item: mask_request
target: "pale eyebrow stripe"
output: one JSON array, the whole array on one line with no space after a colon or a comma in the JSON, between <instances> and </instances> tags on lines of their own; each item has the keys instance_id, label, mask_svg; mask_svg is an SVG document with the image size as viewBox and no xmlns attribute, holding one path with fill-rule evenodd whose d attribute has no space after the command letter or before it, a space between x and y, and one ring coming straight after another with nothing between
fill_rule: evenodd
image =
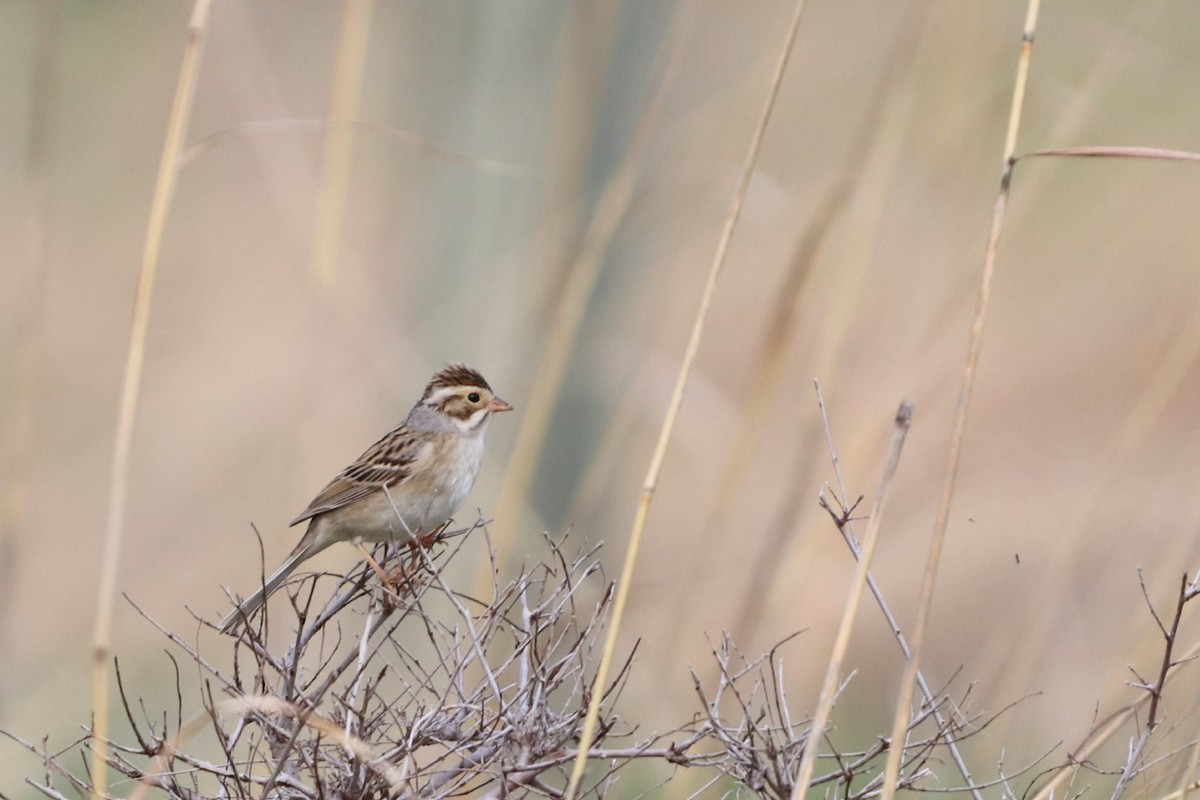
<instances>
[{"instance_id":1,"label":"pale eyebrow stripe","mask_svg":"<svg viewBox=\"0 0 1200 800\"><path fill-rule=\"evenodd\" d=\"M436 390L432 393L426 401L428 404L440 406L449 398L458 394L465 387L461 386L453 386L451 387L443 387Z\"/></svg>"}]
</instances>

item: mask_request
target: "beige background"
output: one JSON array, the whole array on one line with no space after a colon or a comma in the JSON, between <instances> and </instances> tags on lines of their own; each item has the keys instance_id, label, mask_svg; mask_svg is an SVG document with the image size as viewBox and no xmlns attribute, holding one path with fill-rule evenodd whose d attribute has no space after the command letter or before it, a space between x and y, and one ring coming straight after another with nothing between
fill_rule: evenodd
<instances>
[{"instance_id":1,"label":"beige background","mask_svg":"<svg viewBox=\"0 0 1200 800\"><path fill-rule=\"evenodd\" d=\"M284 526L326 480L404 414L439 363L460 358L480 368L517 411L494 422L484 472L462 516L492 515L567 275L599 197L621 161L673 46L678 58L636 169L636 192L602 262L524 517L502 558L539 554L541 531L604 542L609 574L617 574L638 493L736 177L791 10L786 2L700 3L686 13L670 3L381 2L375 7L336 286L324 291L307 277L315 192L340 14L337 4L217 2L212 13L187 144L198 146L182 171L164 242L136 433L119 588L166 625L192 636L189 607L212 621L228 609L221 586L248 594L259 572L254 523L274 564L300 535ZM853 565L815 498L833 473L817 420L812 378L821 380L851 494L873 494L897 402L910 398L917 412L882 534L876 574L905 626L909 626L942 478L953 408L992 206L1024 11L1022 3L810 2L717 296L651 517L624 634L644 640L625 702L653 728L683 722L697 709L686 669L708 667L706 638L728 629L748 654L806 628L784 651L794 708L812 708ZM971 690L970 712L987 715L1035 691L967 748L982 778L1086 732L1091 717L1133 697L1126 665L1152 672L1160 650L1138 586L1137 568L1164 610L1182 573L1196 568L1200 434L1197 424L1200 170L1183 163L1043 159L1018 164L930 635L927 675ZM0 8L1 169L0 409L6 416L6 505L0 568L0 727L64 747L89 717L88 658L118 398L148 206L185 39L187 2L2 4ZM1042 9L1019 152L1086 143L1200 149L1200 6L1188 1L1138 3L1063 0ZM849 659L859 671L835 713L835 742L859 747L888 726L901 662L874 606L865 606ZM160 636L121 600L113 649L151 706L171 702L173 674ZM820 248L785 338L770 334L798 244L842 179L850 191ZM783 371L757 433L747 415L765 346L777 347ZM38 762L0 739L0 791L19 797ZM1181 682L1168 700L1177 745L1194 737L1194 689ZM44 161L31 160L30 137L38 113L48 114ZM755 443L737 480L725 471L738 440ZM355 554L335 547L317 566L346 567ZM724 520L713 509L723 485L732 499ZM1101 764L1119 766L1127 734ZM37 88L42 57L54 78Z\"/></svg>"}]
</instances>

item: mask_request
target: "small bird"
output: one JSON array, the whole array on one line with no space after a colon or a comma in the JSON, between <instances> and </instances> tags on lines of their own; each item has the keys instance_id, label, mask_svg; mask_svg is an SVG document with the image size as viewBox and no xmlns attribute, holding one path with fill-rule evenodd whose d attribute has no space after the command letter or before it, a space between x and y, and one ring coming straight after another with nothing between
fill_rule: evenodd
<instances>
[{"instance_id":1,"label":"small bird","mask_svg":"<svg viewBox=\"0 0 1200 800\"><path fill-rule=\"evenodd\" d=\"M219 624L220 632L230 632L257 610L302 562L336 542L418 542L444 525L470 492L480 468L485 433L492 413L508 411L513 407L495 395L481 373L457 361L436 372L406 419L376 442L332 480L289 525L309 520L307 531L293 552L262 586Z\"/></svg>"}]
</instances>

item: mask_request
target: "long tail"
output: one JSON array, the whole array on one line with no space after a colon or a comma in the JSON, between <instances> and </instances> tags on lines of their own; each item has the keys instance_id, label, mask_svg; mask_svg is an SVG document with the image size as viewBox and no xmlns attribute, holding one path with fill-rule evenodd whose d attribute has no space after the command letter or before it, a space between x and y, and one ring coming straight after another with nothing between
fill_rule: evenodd
<instances>
[{"instance_id":1,"label":"long tail","mask_svg":"<svg viewBox=\"0 0 1200 800\"><path fill-rule=\"evenodd\" d=\"M222 633L228 633L236 629L254 613L279 586L283 584L299 564L324 548L323 546L314 548L311 544L305 548L297 548L270 576L261 587L222 620L217 629Z\"/></svg>"}]
</instances>

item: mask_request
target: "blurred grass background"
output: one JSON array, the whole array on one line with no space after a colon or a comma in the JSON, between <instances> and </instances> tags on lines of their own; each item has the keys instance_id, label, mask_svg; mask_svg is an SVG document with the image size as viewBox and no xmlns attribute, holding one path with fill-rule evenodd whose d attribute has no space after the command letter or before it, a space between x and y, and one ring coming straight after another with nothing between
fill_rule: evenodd
<instances>
[{"instance_id":1,"label":"blurred grass background","mask_svg":"<svg viewBox=\"0 0 1200 800\"><path fill-rule=\"evenodd\" d=\"M228 609L221 586L246 594L260 575L251 523L259 525L273 566L300 535L284 526L335 471L406 413L432 370L450 358L475 364L518 410L492 426L487 466L463 516L494 513L545 350L607 186L624 169L636 182L601 258L526 498L505 517L501 563L513 568L545 532L604 542L615 575L640 483L791 4L758 2L374 3L334 283L310 278L314 211L342 8L339 4L215 2L152 312L119 588L170 628L195 631L185 605L214 620ZM625 702L649 728L681 722L697 708L687 669L708 667L706 638L727 629L751 655L804 627L785 653L794 709L812 707L854 564L814 498L831 474L811 383L820 378L851 492L872 493L898 400L917 404L874 570L904 625L910 621L934 511L995 185L1024 4L810 2L735 238L653 509L624 634L643 641ZM969 709L986 714L1037 691L968 747L968 758L984 778L1003 752L1006 766L1083 735L1095 713L1129 698L1127 663L1149 671L1159 651L1135 570L1164 607L1198 556L1200 431L1197 425L1200 174L1193 165L1113 160L1028 160L1018 165L925 664L930 681L974 682ZM0 544L0 727L65 746L89 717L88 654L117 402L146 217L190 10L188 2L37 2L0 5L2 130L0 352L5 497ZM1200 150L1200 6L1180 0L1138 4L1069 0L1042 9L1019 152L1088 143ZM864 609L849 661L860 670L835 712L835 742L861 745L886 728L902 663L876 609ZM160 637L121 602L114 645L126 677L146 694L174 694ZM0 790L15 797L38 763L4 739ZM1167 700L1194 731L1195 684ZM335 547L314 568L347 566L356 554Z\"/></svg>"}]
</instances>

